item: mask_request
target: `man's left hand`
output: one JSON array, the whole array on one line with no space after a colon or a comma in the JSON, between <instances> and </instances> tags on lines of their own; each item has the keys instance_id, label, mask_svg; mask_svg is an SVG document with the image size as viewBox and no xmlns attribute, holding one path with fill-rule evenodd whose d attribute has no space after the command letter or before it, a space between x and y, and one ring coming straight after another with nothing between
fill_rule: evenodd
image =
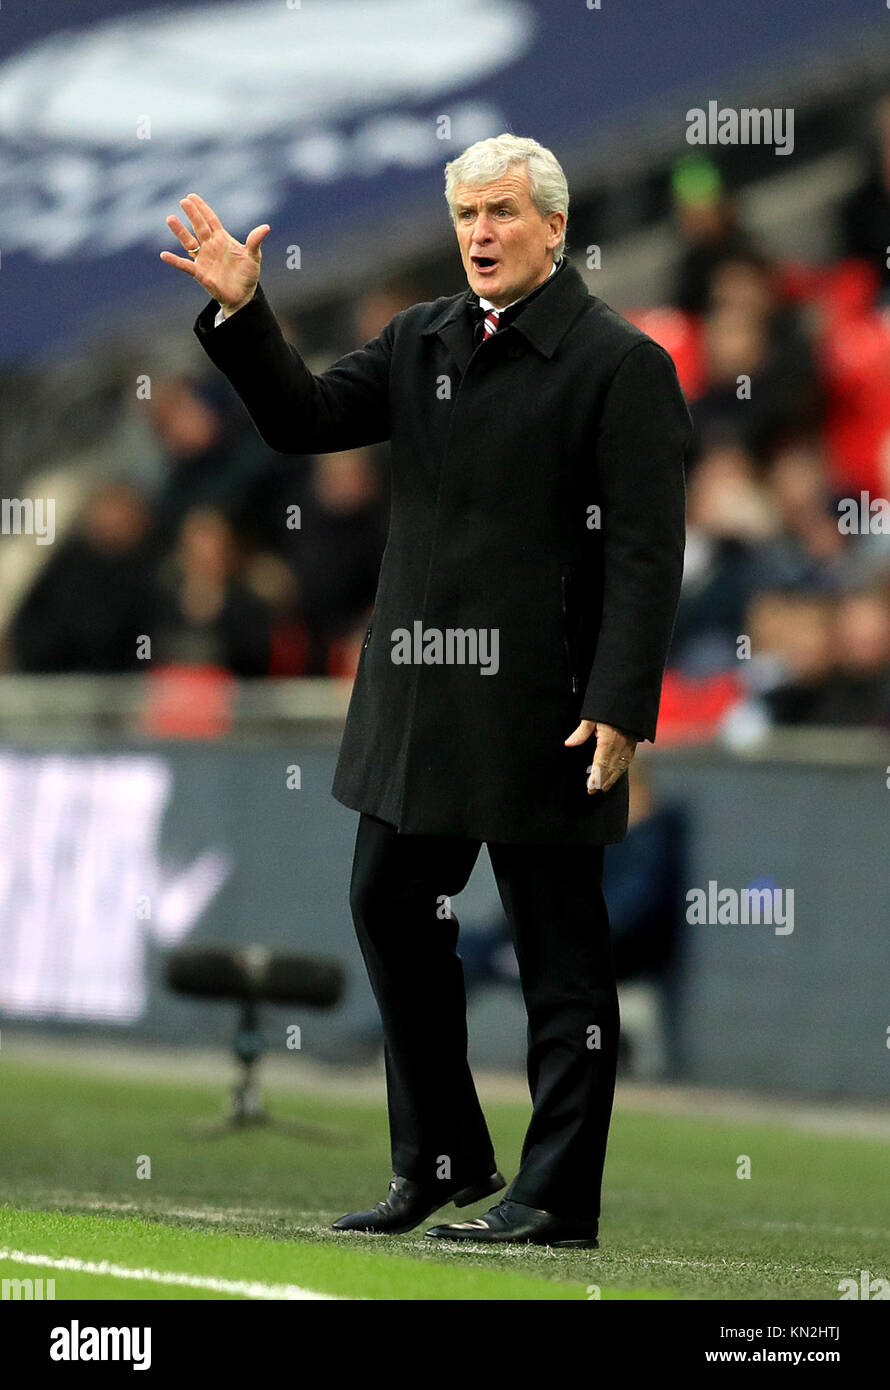
<instances>
[{"instance_id":1,"label":"man's left hand","mask_svg":"<svg viewBox=\"0 0 890 1390\"><path fill-rule=\"evenodd\" d=\"M596 735L596 748L587 786L587 793L592 794L599 790L608 791L628 769L633 759L637 741L634 737L613 726L600 721L583 720L565 742L566 747L580 746L592 736Z\"/></svg>"}]
</instances>

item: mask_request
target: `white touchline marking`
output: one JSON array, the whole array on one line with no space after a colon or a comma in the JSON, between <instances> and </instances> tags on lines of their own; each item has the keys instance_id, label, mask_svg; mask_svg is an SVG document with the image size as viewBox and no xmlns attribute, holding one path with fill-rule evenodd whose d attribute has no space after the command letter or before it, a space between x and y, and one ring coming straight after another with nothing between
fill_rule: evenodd
<instances>
[{"instance_id":1,"label":"white touchline marking","mask_svg":"<svg viewBox=\"0 0 890 1390\"><path fill-rule=\"evenodd\" d=\"M240 1294L248 1298L266 1300L338 1300L339 1296L315 1292L290 1284L265 1284L258 1281L238 1280L161 1271L148 1268L134 1269L104 1261L98 1262L85 1261L74 1257L52 1257L0 1247L0 1260L72 1272L111 1276L122 1279L209 1290L222 1293Z\"/></svg>"}]
</instances>

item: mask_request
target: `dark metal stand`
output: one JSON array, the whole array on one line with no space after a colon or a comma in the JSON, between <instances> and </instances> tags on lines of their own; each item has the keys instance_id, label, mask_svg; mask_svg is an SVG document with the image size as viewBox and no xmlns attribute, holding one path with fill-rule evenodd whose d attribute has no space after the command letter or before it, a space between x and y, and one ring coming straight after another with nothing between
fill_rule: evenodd
<instances>
[{"instance_id":1,"label":"dark metal stand","mask_svg":"<svg viewBox=\"0 0 890 1390\"><path fill-rule=\"evenodd\" d=\"M274 1117L264 1108L258 1075L259 1062L266 1047L259 1024L259 1011L255 1001L243 1000L240 1004L240 1013L234 1041L234 1052L240 1067L240 1076L231 1089L231 1109L223 1120L195 1124L192 1132L197 1137L209 1138L226 1136L238 1131L262 1126L280 1133L320 1143L352 1144L357 1142L355 1135Z\"/></svg>"}]
</instances>

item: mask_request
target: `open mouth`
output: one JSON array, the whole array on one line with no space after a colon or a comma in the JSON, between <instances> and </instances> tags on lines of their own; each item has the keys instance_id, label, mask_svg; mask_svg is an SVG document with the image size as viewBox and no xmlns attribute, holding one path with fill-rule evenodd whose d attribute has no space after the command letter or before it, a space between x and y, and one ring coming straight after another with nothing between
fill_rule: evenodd
<instances>
[{"instance_id":1,"label":"open mouth","mask_svg":"<svg viewBox=\"0 0 890 1390\"><path fill-rule=\"evenodd\" d=\"M482 273L489 272L496 268L497 262L494 258L483 256L472 256L471 259L476 270Z\"/></svg>"}]
</instances>

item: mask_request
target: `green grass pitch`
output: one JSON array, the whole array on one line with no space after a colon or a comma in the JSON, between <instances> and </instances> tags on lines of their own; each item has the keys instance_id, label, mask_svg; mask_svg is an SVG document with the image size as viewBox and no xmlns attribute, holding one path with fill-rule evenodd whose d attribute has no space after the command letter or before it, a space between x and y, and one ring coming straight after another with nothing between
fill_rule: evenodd
<instances>
[{"instance_id":1,"label":"green grass pitch","mask_svg":"<svg viewBox=\"0 0 890 1390\"><path fill-rule=\"evenodd\" d=\"M224 1097L215 1083L102 1073L83 1066L20 1058L4 1045L0 1068L0 1278L54 1278L56 1299L278 1299L308 1297L417 1300L666 1299L838 1299L838 1282L861 1272L890 1278L890 1155L885 1141L748 1120L650 1112L623 1106L619 1090L607 1164L600 1251L574 1252L511 1246L500 1250L445 1245L424 1239L424 1228L400 1238L339 1235L328 1230L332 1218L383 1197L390 1174L385 1112L377 1094L364 1103L313 1090L269 1089L269 1110L311 1128L303 1139L263 1128L219 1137L194 1137L194 1120L213 1117ZM485 1103L501 1167L513 1176L529 1106L500 1101ZM739 1155L750 1157L751 1179L736 1177ZM152 1176L139 1179L136 1169L148 1157Z\"/></svg>"}]
</instances>

